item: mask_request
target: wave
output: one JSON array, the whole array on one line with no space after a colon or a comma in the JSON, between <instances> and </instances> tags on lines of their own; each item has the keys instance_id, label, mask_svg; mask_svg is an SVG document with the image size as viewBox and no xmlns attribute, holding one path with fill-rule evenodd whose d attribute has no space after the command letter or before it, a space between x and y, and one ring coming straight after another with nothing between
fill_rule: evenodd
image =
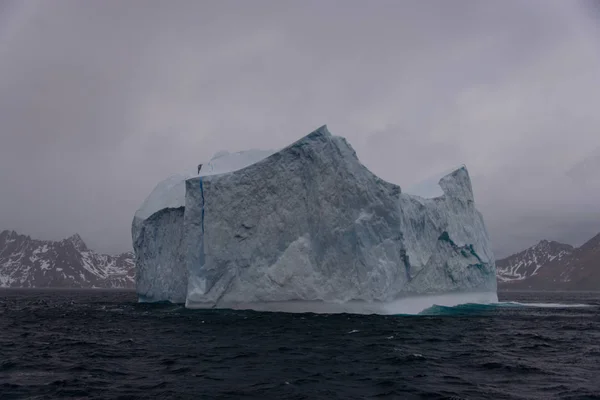
<instances>
[{"instance_id":1,"label":"wave","mask_svg":"<svg viewBox=\"0 0 600 400\"><path fill-rule=\"evenodd\" d=\"M527 303L511 302L501 303L502 304L513 304L517 306L529 307L546 308L578 308L593 307L596 305L590 304L574 304L552 303Z\"/></svg>"},{"instance_id":2,"label":"wave","mask_svg":"<svg viewBox=\"0 0 600 400\"><path fill-rule=\"evenodd\" d=\"M588 304L575 304L553 303L531 303L509 302L496 302L494 303L468 303L452 306L434 305L420 312L419 315L454 315L477 314L482 314L505 308L553 308L557 309L566 308L579 308L594 307L594 305Z\"/></svg>"},{"instance_id":3,"label":"wave","mask_svg":"<svg viewBox=\"0 0 600 400\"><path fill-rule=\"evenodd\" d=\"M262 312L307 313L330 314L346 313L351 314L371 314L403 316L408 315L439 315L474 314L488 312L501 307L537 307L552 308L587 307L593 305L579 304L535 303L499 302L496 292L467 292L463 293L451 293L432 295L420 295L405 297L389 302L376 302L354 301L332 303L321 301L293 301L238 303L226 303L220 305L219 310L251 310ZM166 302L140 303L139 308L149 307L153 310L157 308L168 312L178 312L184 309L204 309L196 304L186 307Z\"/></svg>"},{"instance_id":4,"label":"wave","mask_svg":"<svg viewBox=\"0 0 600 400\"><path fill-rule=\"evenodd\" d=\"M471 292L469 293L452 293L433 295L425 295L403 298L386 304L385 308L386 314L401 315L422 315L430 310L432 311L444 309L460 309L466 305L479 305L483 306L493 304L498 304L497 292L481 292L477 293Z\"/></svg>"}]
</instances>

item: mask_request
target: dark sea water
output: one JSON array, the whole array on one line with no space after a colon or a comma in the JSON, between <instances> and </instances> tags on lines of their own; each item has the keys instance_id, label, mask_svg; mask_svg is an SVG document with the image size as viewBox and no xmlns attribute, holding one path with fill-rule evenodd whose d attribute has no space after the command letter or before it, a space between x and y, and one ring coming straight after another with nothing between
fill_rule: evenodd
<instances>
[{"instance_id":1,"label":"dark sea water","mask_svg":"<svg viewBox=\"0 0 600 400\"><path fill-rule=\"evenodd\" d=\"M600 399L600 293L507 293L499 295L504 304L489 306L434 307L423 316L387 316L263 313L247 311L213 311L187 310L180 306L167 304L137 304L134 293L114 291L44 291L0 290L0 399L45 398L108 399L150 399L157 398L190 399L236 398L249 399L546 399Z\"/></svg>"}]
</instances>

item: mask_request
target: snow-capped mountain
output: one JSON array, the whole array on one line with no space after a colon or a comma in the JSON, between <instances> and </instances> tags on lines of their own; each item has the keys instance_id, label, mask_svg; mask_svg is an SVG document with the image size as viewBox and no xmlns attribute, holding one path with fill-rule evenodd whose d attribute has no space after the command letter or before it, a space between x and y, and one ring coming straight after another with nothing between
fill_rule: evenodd
<instances>
[{"instance_id":1,"label":"snow-capped mountain","mask_svg":"<svg viewBox=\"0 0 600 400\"><path fill-rule=\"evenodd\" d=\"M499 288L503 289L564 290L600 290L600 233L580 247L575 248L567 244L544 240L525 250L496 262Z\"/></svg>"},{"instance_id":2,"label":"snow-capped mountain","mask_svg":"<svg viewBox=\"0 0 600 400\"><path fill-rule=\"evenodd\" d=\"M115 256L100 254L96 253L88 248L79 235L75 235L60 241L50 241L36 240L12 231L2 231L0 235L0 287L23 287L27 288L60 287L83 288L133 288L135 284L135 272L134 255L130 252Z\"/></svg>"},{"instance_id":3,"label":"snow-capped mountain","mask_svg":"<svg viewBox=\"0 0 600 400\"><path fill-rule=\"evenodd\" d=\"M537 244L521 252L500 260L496 261L497 270L497 274L499 282L508 282L525 280L534 276L538 275L541 269L555 261L559 262L571 255L574 249L573 246L553 241L542 240Z\"/></svg>"}]
</instances>

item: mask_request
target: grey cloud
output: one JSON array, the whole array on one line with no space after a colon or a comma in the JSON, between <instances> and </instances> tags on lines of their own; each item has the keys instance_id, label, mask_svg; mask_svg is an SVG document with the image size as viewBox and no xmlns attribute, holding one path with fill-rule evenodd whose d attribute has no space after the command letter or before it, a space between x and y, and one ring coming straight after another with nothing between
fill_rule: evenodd
<instances>
[{"instance_id":1,"label":"grey cloud","mask_svg":"<svg viewBox=\"0 0 600 400\"><path fill-rule=\"evenodd\" d=\"M576 186L566 172L600 146L598 104L600 100L600 54L597 50L600 35L592 17L598 10L594 2L533 1L333 1L127 1L82 2L65 0L0 2L0 189L0 229L12 228L41 237L58 238L79 231L92 247L112 252L130 248L129 223L135 210L158 181L173 173L191 169L221 149L280 148L326 122L333 133L346 136L369 168L386 179L406 185L457 164L466 163L473 176L477 199L489 225L498 255L502 255L547 237L575 243L600 230L596 186Z\"/></svg>"}]
</instances>

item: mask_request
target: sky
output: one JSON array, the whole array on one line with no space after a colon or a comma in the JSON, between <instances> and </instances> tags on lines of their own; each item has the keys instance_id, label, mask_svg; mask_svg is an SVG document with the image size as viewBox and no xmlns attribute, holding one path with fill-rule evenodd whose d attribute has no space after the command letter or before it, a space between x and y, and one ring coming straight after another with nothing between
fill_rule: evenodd
<instances>
[{"instance_id":1,"label":"sky","mask_svg":"<svg viewBox=\"0 0 600 400\"><path fill-rule=\"evenodd\" d=\"M268 149L284 147L322 125L351 143L363 163L380 177L405 187L456 165L466 164L472 178L477 207L483 214L497 258L547 239L578 245L600 231L600 1L525 0L396 0L210 1L108 0L89 2L62 0L0 0L0 230L10 229L42 239L60 239L77 232L96 251L115 253L131 249L130 223L137 208L160 180L178 172L191 171L221 150Z\"/></svg>"}]
</instances>

